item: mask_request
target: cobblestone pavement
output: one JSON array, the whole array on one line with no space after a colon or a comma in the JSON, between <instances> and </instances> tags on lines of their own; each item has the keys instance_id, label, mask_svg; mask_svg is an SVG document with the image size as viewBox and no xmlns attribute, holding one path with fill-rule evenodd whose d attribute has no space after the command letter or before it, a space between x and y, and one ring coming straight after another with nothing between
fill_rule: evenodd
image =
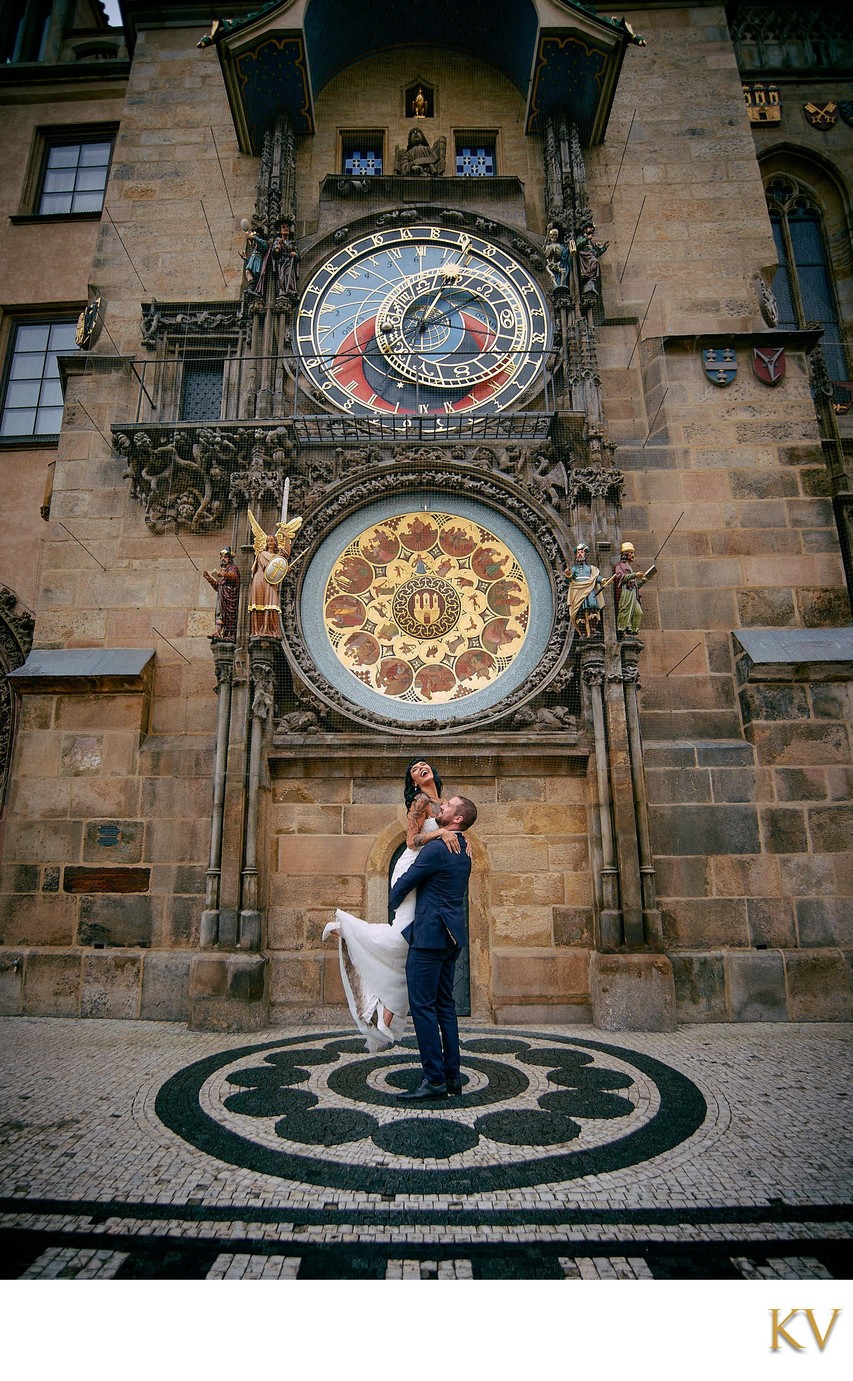
<instances>
[{"instance_id":1,"label":"cobblestone pavement","mask_svg":"<svg viewBox=\"0 0 853 1381\"><path fill-rule=\"evenodd\" d=\"M462 1022L464 1095L413 1108L395 1096L418 1077L413 1041L370 1056L348 1028L287 1028L244 1037L195 1033L173 1024L13 1018L0 1021L0 1228L4 1278L227 1279L848 1280L853 1196L850 1148L851 1026L840 1024L685 1027L672 1034L607 1033L585 1027L493 1028Z\"/></svg>"}]
</instances>

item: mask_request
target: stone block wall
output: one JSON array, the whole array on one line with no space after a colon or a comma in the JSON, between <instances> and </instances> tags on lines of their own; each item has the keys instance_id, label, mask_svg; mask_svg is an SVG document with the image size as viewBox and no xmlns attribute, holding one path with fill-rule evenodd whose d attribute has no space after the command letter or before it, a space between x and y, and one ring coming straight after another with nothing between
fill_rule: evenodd
<instances>
[{"instance_id":1,"label":"stone block wall","mask_svg":"<svg viewBox=\"0 0 853 1381\"><path fill-rule=\"evenodd\" d=\"M588 1020L588 957L592 934L592 884L588 858L586 756L542 757L536 773L534 752L514 764L509 753L458 756L458 750L433 757L448 794L468 795L478 805L478 820L470 835L474 860L469 907L472 1015L501 1021ZM336 947L319 939L336 906L377 921L386 920L388 864L406 832L401 783L406 747L357 766L342 757L319 762L275 757L268 818L269 909L267 947L271 957L271 1009L273 1016L318 1016L343 1003Z\"/></svg>"},{"instance_id":2,"label":"stone block wall","mask_svg":"<svg viewBox=\"0 0 853 1381\"><path fill-rule=\"evenodd\" d=\"M10 1013L185 1019L190 952L197 945L204 895L211 801L212 742L199 736L181 741L144 733L150 708L146 694L98 692L90 694L24 694L0 881L0 967L6 976L2 999Z\"/></svg>"},{"instance_id":3,"label":"stone block wall","mask_svg":"<svg viewBox=\"0 0 853 1381\"><path fill-rule=\"evenodd\" d=\"M299 216L308 235L318 228L318 193L323 178L340 173L340 132L372 131L384 133L384 173L393 175L395 150L406 147L410 129L417 123L431 146L442 135L447 141L446 176L455 177L455 133L496 135L497 175L512 175L523 183L523 206L527 224L534 233L544 234L541 205L544 176L538 141L524 136L524 104L516 88L497 69L470 57L428 46L390 50L355 63L329 82L317 98L315 112L317 134L300 142L297 175L299 182ZM404 90L419 76L436 87L435 117L416 122L404 110ZM362 214L366 206L351 196L339 204L337 223L354 213ZM489 179L470 179L468 183L481 184L484 214L488 214ZM502 219L516 220L514 207L508 215L498 206L495 213ZM405 199L426 200L425 196L403 190ZM399 205L399 192L390 204Z\"/></svg>"}]
</instances>

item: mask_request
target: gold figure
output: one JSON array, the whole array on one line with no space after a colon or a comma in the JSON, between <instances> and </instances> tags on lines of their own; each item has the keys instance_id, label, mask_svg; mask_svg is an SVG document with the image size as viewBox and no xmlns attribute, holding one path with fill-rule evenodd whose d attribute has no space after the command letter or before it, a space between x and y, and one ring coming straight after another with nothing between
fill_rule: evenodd
<instances>
[{"instance_id":1,"label":"gold figure","mask_svg":"<svg viewBox=\"0 0 853 1381\"><path fill-rule=\"evenodd\" d=\"M252 570L249 607L250 619L250 636L280 637L280 586L290 567L289 558L294 538L302 523L301 516L278 524L274 534L266 534L249 508L248 514L253 536L255 559Z\"/></svg>"},{"instance_id":2,"label":"gold figure","mask_svg":"<svg viewBox=\"0 0 853 1381\"><path fill-rule=\"evenodd\" d=\"M413 102L413 114L415 118L422 119L427 117L428 111L426 99L423 94L422 87L419 86L417 94Z\"/></svg>"}]
</instances>

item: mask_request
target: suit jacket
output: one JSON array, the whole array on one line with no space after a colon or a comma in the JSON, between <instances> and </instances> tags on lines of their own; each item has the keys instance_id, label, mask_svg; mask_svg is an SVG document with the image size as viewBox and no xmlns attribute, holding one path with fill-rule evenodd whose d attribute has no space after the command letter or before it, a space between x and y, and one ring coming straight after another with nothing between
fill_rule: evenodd
<instances>
[{"instance_id":1,"label":"suit jacket","mask_svg":"<svg viewBox=\"0 0 853 1381\"><path fill-rule=\"evenodd\" d=\"M391 888L390 905L393 913L409 892L416 887L417 893L414 921L401 932L412 948L444 949L451 938L460 947L466 943L465 924L465 898L472 864L463 843L459 854L450 851L442 839L437 839L424 844L416 860Z\"/></svg>"}]
</instances>

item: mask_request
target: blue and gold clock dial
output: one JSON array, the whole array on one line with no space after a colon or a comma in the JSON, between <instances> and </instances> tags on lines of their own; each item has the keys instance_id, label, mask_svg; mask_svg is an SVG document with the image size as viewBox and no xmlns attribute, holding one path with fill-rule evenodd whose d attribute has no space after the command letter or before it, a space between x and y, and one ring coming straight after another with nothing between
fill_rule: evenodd
<instances>
[{"instance_id":1,"label":"blue and gold clock dial","mask_svg":"<svg viewBox=\"0 0 853 1381\"><path fill-rule=\"evenodd\" d=\"M472 412L494 413L516 405L541 372L550 343L549 317L541 290L527 270L501 248L465 231L418 226L383 230L353 242L330 257L309 281L296 318L296 341L301 367L330 404L353 415L384 417L392 415L455 416Z\"/></svg>"}]
</instances>

